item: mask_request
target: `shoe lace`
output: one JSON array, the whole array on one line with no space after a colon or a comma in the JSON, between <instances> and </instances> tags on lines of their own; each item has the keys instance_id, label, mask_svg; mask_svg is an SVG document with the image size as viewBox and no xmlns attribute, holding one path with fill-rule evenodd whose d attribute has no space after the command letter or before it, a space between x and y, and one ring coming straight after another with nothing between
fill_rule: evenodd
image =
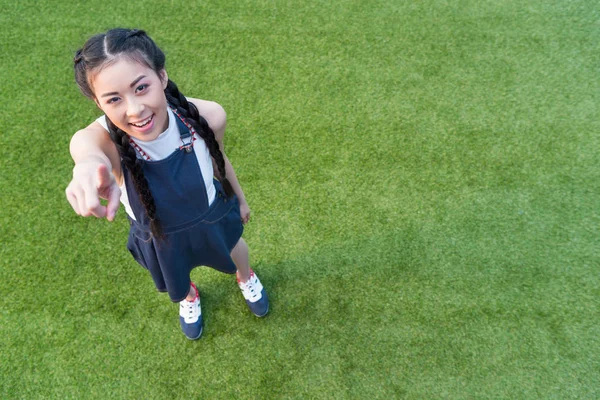
<instances>
[{"instance_id":1,"label":"shoe lace","mask_svg":"<svg viewBox=\"0 0 600 400\"><path fill-rule=\"evenodd\" d=\"M199 309L198 305L196 300L195 300L191 302L187 300L184 299L184 300L180 302L180 316L181 316L185 319L194 319L198 317L199 315L198 309Z\"/></svg>"},{"instance_id":2,"label":"shoe lace","mask_svg":"<svg viewBox=\"0 0 600 400\"><path fill-rule=\"evenodd\" d=\"M251 278L246 282L240 282L240 286L242 290L248 297L249 298L255 298L259 296L260 294L255 283L256 278L253 277L255 276L251 276Z\"/></svg>"},{"instance_id":3,"label":"shoe lace","mask_svg":"<svg viewBox=\"0 0 600 400\"><path fill-rule=\"evenodd\" d=\"M185 310L189 316L192 316L194 311L193 303L191 302L186 301L186 303L188 303L185 308Z\"/></svg>"}]
</instances>

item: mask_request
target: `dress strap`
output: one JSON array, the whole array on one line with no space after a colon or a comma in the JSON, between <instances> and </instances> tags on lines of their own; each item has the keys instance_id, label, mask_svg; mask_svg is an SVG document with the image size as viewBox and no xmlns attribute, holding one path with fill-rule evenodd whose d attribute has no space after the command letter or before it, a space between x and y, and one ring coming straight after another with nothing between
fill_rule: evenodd
<instances>
[{"instance_id":1,"label":"dress strap","mask_svg":"<svg viewBox=\"0 0 600 400\"><path fill-rule=\"evenodd\" d=\"M176 117L176 121L180 132L180 137L183 145L178 148L181 150L185 149L188 154L192 151L194 138L195 130L180 114L174 106L168 105Z\"/></svg>"}]
</instances>

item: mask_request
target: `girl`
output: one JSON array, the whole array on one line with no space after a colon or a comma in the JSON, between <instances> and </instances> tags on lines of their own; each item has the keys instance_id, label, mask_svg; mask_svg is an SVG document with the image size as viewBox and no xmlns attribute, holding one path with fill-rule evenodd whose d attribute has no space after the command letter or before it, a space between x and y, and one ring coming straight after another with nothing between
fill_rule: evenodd
<instances>
[{"instance_id":1,"label":"girl","mask_svg":"<svg viewBox=\"0 0 600 400\"><path fill-rule=\"evenodd\" d=\"M223 150L225 111L216 103L185 97L167 76L164 54L142 30L114 29L90 38L74 57L75 80L83 94L92 99L105 115L73 136L69 149L75 164L72 180L66 190L67 199L77 214L113 220L120 202L124 205L131 225L127 245L134 259L149 271L158 290L169 294L171 300L180 304L179 319L182 330L189 339L199 339L203 326L199 293L189 276L193 267L204 264L226 273L236 273L239 286L251 311L259 317L266 315L269 307L267 295L257 276L249 267L248 246L241 237L243 226L250 219L250 210L232 166ZM100 202L100 197L108 201L105 207Z\"/></svg>"}]
</instances>

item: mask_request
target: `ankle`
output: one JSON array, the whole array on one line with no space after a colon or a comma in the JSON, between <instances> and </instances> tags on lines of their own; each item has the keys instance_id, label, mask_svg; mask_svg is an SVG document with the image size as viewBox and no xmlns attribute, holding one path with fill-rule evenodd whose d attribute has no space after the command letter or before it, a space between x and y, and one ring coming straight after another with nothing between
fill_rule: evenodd
<instances>
[{"instance_id":1,"label":"ankle","mask_svg":"<svg viewBox=\"0 0 600 400\"><path fill-rule=\"evenodd\" d=\"M246 283L250 278L250 269L247 270L245 274L241 274L239 270L236 273L237 281L242 283Z\"/></svg>"},{"instance_id":2,"label":"ankle","mask_svg":"<svg viewBox=\"0 0 600 400\"><path fill-rule=\"evenodd\" d=\"M190 288L188 295L185 300L189 302L193 302L195 299L197 295L197 291L193 285L191 285Z\"/></svg>"}]
</instances>

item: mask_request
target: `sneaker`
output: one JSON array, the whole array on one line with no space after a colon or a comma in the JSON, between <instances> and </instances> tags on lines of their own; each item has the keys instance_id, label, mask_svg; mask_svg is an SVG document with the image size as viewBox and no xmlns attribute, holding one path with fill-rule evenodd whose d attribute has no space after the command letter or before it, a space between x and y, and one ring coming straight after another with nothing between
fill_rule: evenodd
<instances>
[{"instance_id":1,"label":"sneaker","mask_svg":"<svg viewBox=\"0 0 600 400\"><path fill-rule=\"evenodd\" d=\"M194 283L190 283L196 293L196 297L192 302L185 299L179 303L180 305L180 324L183 332L188 339L193 340L200 338L203 328L203 321L201 313L201 309L199 293Z\"/></svg>"},{"instance_id":2,"label":"sneaker","mask_svg":"<svg viewBox=\"0 0 600 400\"><path fill-rule=\"evenodd\" d=\"M252 312L254 314L259 317L265 316L268 312L269 308L269 301L266 292L257 276L251 268L250 273L250 277L247 282L240 282L239 277L237 281L248 306Z\"/></svg>"}]
</instances>

